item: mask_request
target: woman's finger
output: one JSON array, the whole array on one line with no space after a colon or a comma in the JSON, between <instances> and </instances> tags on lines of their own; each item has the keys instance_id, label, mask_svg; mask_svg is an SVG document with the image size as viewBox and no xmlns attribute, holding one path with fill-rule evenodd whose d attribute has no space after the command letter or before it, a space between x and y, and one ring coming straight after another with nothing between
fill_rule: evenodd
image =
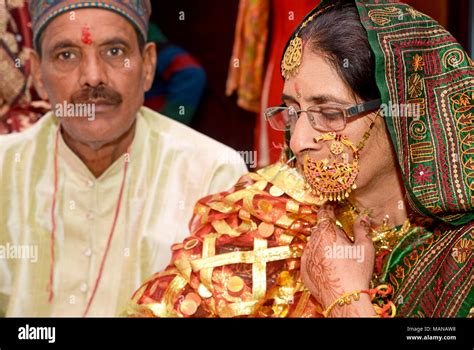
<instances>
[{"instance_id":1,"label":"woman's finger","mask_svg":"<svg viewBox=\"0 0 474 350\"><path fill-rule=\"evenodd\" d=\"M370 225L370 219L368 215L362 215L357 218L354 223L353 229L354 235L354 243L360 245L368 245L372 246L372 239L370 235L371 230Z\"/></svg>"},{"instance_id":2,"label":"woman's finger","mask_svg":"<svg viewBox=\"0 0 474 350\"><path fill-rule=\"evenodd\" d=\"M331 220L335 221L335 217L334 208L332 205L328 204L324 204L318 211L317 215L318 219L317 223L319 224L321 222Z\"/></svg>"}]
</instances>

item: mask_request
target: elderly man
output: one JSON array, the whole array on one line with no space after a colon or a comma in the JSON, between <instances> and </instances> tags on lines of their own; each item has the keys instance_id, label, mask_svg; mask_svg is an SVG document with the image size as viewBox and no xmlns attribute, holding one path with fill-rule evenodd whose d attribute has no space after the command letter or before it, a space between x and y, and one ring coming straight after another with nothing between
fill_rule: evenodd
<instances>
[{"instance_id":1,"label":"elderly man","mask_svg":"<svg viewBox=\"0 0 474 350\"><path fill-rule=\"evenodd\" d=\"M53 108L34 127L23 133L1 137L0 143L0 314L11 316L112 316L121 310L142 279L153 271L164 268L170 257L169 245L184 238L195 201L204 195L226 189L247 170L236 152L213 140L142 106L145 92L151 87L156 65L155 44L145 42L151 7L150 1L50 1L34 0L30 2L35 48L32 58L32 72L35 86L44 99L48 98Z\"/></svg>"}]
</instances>

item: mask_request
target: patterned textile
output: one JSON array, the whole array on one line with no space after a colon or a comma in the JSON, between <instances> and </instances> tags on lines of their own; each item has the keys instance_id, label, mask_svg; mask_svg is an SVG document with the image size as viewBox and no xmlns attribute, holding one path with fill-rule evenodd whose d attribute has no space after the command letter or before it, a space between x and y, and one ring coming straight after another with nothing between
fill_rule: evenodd
<instances>
[{"instance_id":1,"label":"patterned textile","mask_svg":"<svg viewBox=\"0 0 474 350\"><path fill-rule=\"evenodd\" d=\"M32 19L32 23L35 47L38 47L38 40L41 33L51 20L63 13L85 8L97 8L109 10L118 13L130 21L139 31L146 42L148 27L148 22L152 11L150 0L113 0L91 1L69 0L30 0L30 11Z\"/></svg>"},{"instance_id":2,"label":"patterned textile","mask_svg":"<svg viewBox=\"0 0 474 350\"><path fill-rule=\"evenodd\" d=\"M287 167L281 172L282 164L277 164L243 176L232 190L203 198L196 204L190 226L192 234L183 243L172 245L173 256L171 265L164 271L153 275L134 295L126 316L188 317L232 317L241 316L264 317L321 317L321 308L301 281L299 269L302 252L316 222L317 200L303 190L304 181L294 170Z\"/></svg>"},{"instance_id":3,"label":"patterned textile","mask_svg":"<svg viewBox=\"0 0 474 350\"><path fill-rule=\"evenodd\" d=\"M395 105L415 104L420 106L420 116L410 117L389 117L385 119L390 132L413 207L425 215L436 217L455 225L468 223L474 219L474 139L473 135L474 89L474 66L467 54L451 35L434 20L409 6L391 1L356 1L362 22L368 33L370 43L376 57L376 79L384 103Z\"/></svg>"},{"instance_id":4,"label":"patterned textile","mask_svg":"<svg viewBox=\"0 0 474 350\"><path fill-rule=\"evenodd\" d=\"M406 317L467 317L474 302L474 296L472 288L473 272L473 260L472 256L473 244L474 222L463 226L454 228L446 224L439 225L436 222L428 228L421 226L411 231L399 244L388 258L382 280L388 282L394 287L395 293L393 297L398 313Z\"/></svg>"},{"instance_id":5,"label":"patterned textile","mask_svg":"<svg viewBox=\"0 0 474 350\"><path fill-rule=\"evenodd\" d=\"M430 229L432 234L415 233L407 237L394 251L386 267L388 280L393 284L396 292L395 299L401 313L408 316L437 317L467 316L474 302L472 256L474 233L474 140L473 136L474 86L474 64L464 50L447 31L431 18L404 4L393 1L364 0L356 2L362 23L367 31L370 44L376 58L376 80L384 103L399 106L412 104L420 107L418 114L398 117L391 115L385 118L397 155L412 209L426 216L437 219Z\"/></svg>"},{"instance_id":6,"label":"patterned textile","mask_svg":"<svg viewBox=\"0 0 474 350\"><path fill-rule=\"evenodd\" d=\"M17 0L0 3L0 125L0 135L21 131L29 127L37 121L39 117L49 109L49 104L41 100L34 89L30 76L29 56L32 44L32 39L28 9L24 0Z\"/></svg>"},{"instance_id":7,"label":"patterned textile","mask_svg":"<svg viewBox=\"0 0 474 350\"><path fill-rule=\"evenodd\" d=\"M260 99L262 87L263 75L263 68L268 35L268 21L270 0L241 0L239 6L239 10L236 28L235 39L227 83L226 94L231 95L236 89L238 94L238 105L247 110L255 112L259 112Z\"/></svg>"},{"instance_id":8,"label":"patterned textile","mask_svg":"<svg viewBox=\"0 0 474 350\"><path fill-rule=\"evenodd\" d=\"M292 169L278 162L255 173L244 175L231 190L203 198L196 204L190 225L191 235L181 243L172 246L172 260L167 269L152 276L137 291L123 316L161 317L321 317L322 308L302 283L300 276L300 258L317 218L318 201L303 190L304 180ZM437 317L467 316L472 302L467 296L470 288L472 271L471 247L468 238L473 226L455 230L443 228L433 228L432 221L414 215L400 243L393 251L381 250L377 252L376 260L382 263L374 269L373 283L389 282L394 286L396 293L393 298L398 304L398 315L404 317L420 316ZM412 293L420 283L424 294ZM397 227L400 232L404 227Z\"/></svg>"}]
</instances>

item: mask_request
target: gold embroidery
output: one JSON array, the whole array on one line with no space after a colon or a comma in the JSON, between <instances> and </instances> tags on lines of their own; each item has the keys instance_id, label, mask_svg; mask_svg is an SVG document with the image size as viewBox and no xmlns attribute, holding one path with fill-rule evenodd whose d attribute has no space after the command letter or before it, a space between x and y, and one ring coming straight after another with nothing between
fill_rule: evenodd
<instances>
[{"instance_id":1,"label":"gold embroidery","mask_svg":"<svg viewBox=\"0 0 474 350\"><path fill-rule=\"evenodd\" d=\"M411 7L409 7L407 8L407 12L410 16L411 14L412 19L415 19L419 17L423 17L426 16L422 13Z\"/></svg>"},{"instance_id":2,"label":"gold embroidery","mask_svg":"<svg viewBox=\"0 0 474 350\"><path fill-rule=\"evenodd\" d=\"M150 304L146 304L142 305L142 307L151 311L154 315L155 316L160 318L175 317L180 317L180 315L173 310L169 310L165 304L163 303L152 303Z\"/></svg>"},{"instance_id":3,"label":"gold embroidery","mask_svg":"<svg viewBox=\"0 0 474 350\"><path fill-rule=\"evenodd\" d=\"M433 154L434 153L433 146L431 141L426 141L428 142L421 142L410 145L410 155L412 162L417 163L419 163L431 161L434 159Z\"/></svg>"},{"instance_id":4,"label":"gold embroidery","mask_svg":"<svg viewBox=\"0 0 474 350\"><path fill-rule=\"evenodd\" d=\"M182 255L182 257L176 260L175 260L174 264L176 268L189 283L192 271L192 270L189 259L184 255Z\"/></svg>"},{"instance_id":5,"label":"gold embroidery","mask_svg":"<svg viewBox=\"0 0 474 350\"><path fill-rule=\"evenodd\" d=\"M419 97L422 93L423 89L423 81L421 77L418 73L414 73L409 77L408 82L408 92L411 98L415 98Z\"/></svg>"},{"instance_id":6,"label":"gold embroidery","mask_svg":"<svg viewBox=\"0 0 474 350\"><path fill-rule=\"evenodd\" d=\"M311 296L311 293L307 290L305 290L302 294L299 300L296 308L294 312L293 317L301 317L302 314Z\"/></svg>"},{"instance_id":7,"label":"gold embroidery","mask_svg":"<svg viewBox=\"0 0 474 350\"><path fill-rule=\"evenodd\" d=\"M445 68L450 69L450 67L455 68L459 66L460 64L464 62L465 58L465 56L464 51L458 48L454 48L445 52L442 57L442 61Z\"/></svg>"},{"instance_id":8,"label":"gold embroidery","mask_svg":"<svg viewBox=\"0 0 474 350\"><path fill-rule=\"evenodd\" d=\"M462 239L456 243L455 247L453 247L452 252L451 254L453 258L457 263L461 264L467 261L469 257L472 253L473 247L472 240L465 238L466 239Z\"/></svg>"},{"instance_id":9,"label":"gold embroidery","mask_svg":"<svg viewBox=\"0 0 474 350\"><path fill-rule=\"evenodd\" d=\"M410 123L409 131L410 135L413 139L418 141L423 140L426 136L426 130L427 132L426 126L424 122L419 120L412 120Z\"/></svg>"},{"instance_id":10,"label":"gold embroidery","mask_svg":"<svg viewBox=\"0 0 474 350\"><path fill-rule=\"evenodd\" d=\"M269 182L281 189L292 198L298 202L305 204L316 205L321 206L323 202L319 200L319 197L314 196L309 192L305 190L305 180L295 169L290 167L283 163L275 163L274 165L266 167L258 171L259 174Z\"/></svg>"},{"instance_id":11,"label":"gold embroidery","mask_svg":"<svg viewBox=\"0 0 474 350\"><path fill-rule=\"evenodd\" d=\"M227 203L220 201L216 202L213 202L208 204L209 207L214 210L223 213L227 214L238 211L238 207L230 203Z\"/></svg>"},{"instance_id":12,"label":"gold embroidery","mask_svg":"<svg viewBox=\"0 0 474 350\"><path fill-rule=\"evenodd\" d=\"M292 200L288 200L286 204L286 209L288 212L297 214L299 211L299 204L296 202Z\"/></svg>"},{"instance_id":13,"label":"gold embroidery","mask_svg":"<svg viewBox=\"0 0 474 350\"><path fill-rule=\"evenodd\" d=\"M403 15L402 10L398 8L391 6L393 7L387 7L383 9L378 9L370 10L368 13L369 18L376 24L380 26L383 26L391 22L391 17L398 17Z\"/></svg>"},{"instance_id":14,"label":"gold embroidery","mask_svg":"<svg viewBox=\"0 0 474 350\"><path fill-rule=\"evenodd\" d=\"M417 99L408 99L407 101L410 106L413 106L410 108L408 108L407 115L409 117L418 118L422 116L425 116L426 113L425 108L425 100L424 98L421 98ZM412 112L419 112L418 116Z\"/></svg>"},{"instance_id":15,"label":"gold embroidery","mask_svg":"<svg viewBox=\"0 0 474 350\"><path fill-rule=\"evenodd\" d=\"M435 184L428 184L426 185L413 187L413 191L414 193L426 207L432 207L439 199L439 194Z\"/></svg>"},{"instance_id":16,"label":"gold embroidery","mask_svg":"<svg viewBox=\"0 0 474 350\"><path fill-rule=\"evenodd\" d=\"M414 58L413 56L412 66L415 72L419 71L423 71L424 64L423 59L423 57L418 54L415 54Z\"/></svg>"}]
</instances>

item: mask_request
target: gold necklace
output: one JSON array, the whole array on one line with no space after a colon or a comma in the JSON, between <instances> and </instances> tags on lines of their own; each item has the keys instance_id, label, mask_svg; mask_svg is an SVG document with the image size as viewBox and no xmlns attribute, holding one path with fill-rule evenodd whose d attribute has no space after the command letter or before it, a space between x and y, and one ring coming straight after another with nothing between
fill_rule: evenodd
<instances>
[{"instance_id":1,"label":"gold necklace","mask_svg":"<svg viewBox=\"0 0 474 350\"><path fill-rule=\"evenodd\" d=\"M407 218L401 228L397 226L390 224L390 219L388 215L386 215L383 220L382 224L377 228L370 227L370 235L374 244L376 255L386 250L392 251L396 245L407 233L411 226L410 220ZM362 211L348 201L343 201L336 211L336 221L338 225L345 233L351 242L354 242L354 237L353 226L358 216L366 215L370 215L370 210L364 210Z\"/></svg>"}]
</instances>

